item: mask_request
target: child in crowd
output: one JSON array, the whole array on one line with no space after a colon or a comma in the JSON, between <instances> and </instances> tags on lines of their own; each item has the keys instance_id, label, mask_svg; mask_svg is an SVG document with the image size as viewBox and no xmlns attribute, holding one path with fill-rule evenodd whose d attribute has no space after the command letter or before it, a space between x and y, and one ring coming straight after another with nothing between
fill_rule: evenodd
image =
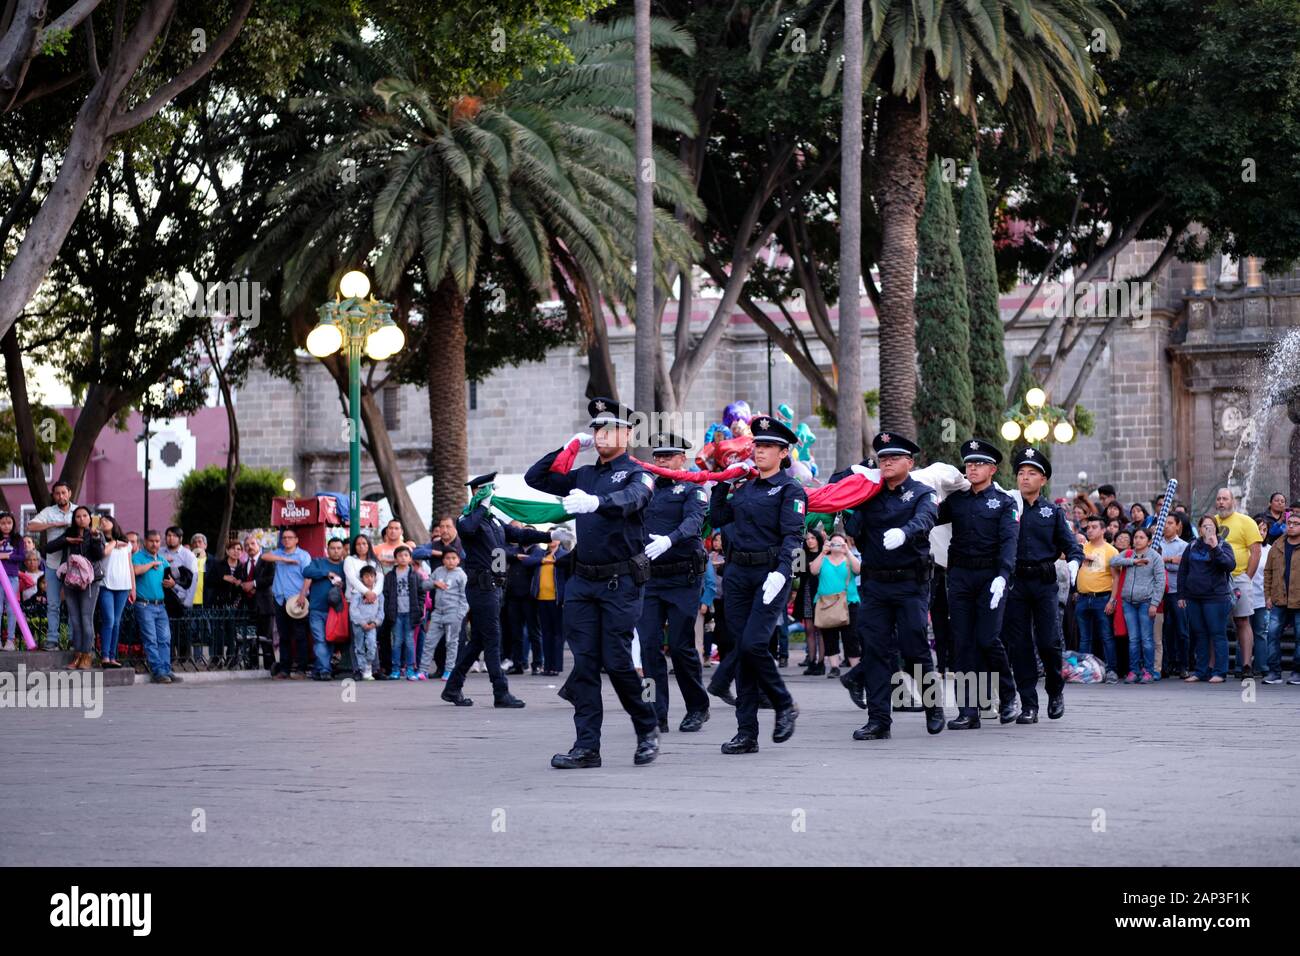
<instances>
[{"instance_id":1,"label":"child in crowd","mask_svg":"<svg viewBox=\"0 0 1300 956\"><path fill-rule=\"evenodd\" d=\"M352 649L355 669L361 672L363 680L374 680L373 670L376 662L377 650L377 632L384 619L384 595L378 592L375 601L353 600L349 603L349 615L353 633ZM373 591L378 571L372 565L362 565L359 578L366 592Z\"/></svg>"},{"instance_id":2,"label":"child in crowd","mask_svg":"<svg viewBox=\"0 0 1300 956\"><path fill-rule=\"evenodd\" d=\"M1151 547L1151 534L1148 528L1140 527L1132 531L1133 550L1114 557L1111 562L1112 568L1124 568L1124 578L1120 591L1124 617L1129 639L1129 656L1130 668L1124 682L1148 684L1158 679L1153 632L1154 621L1165 590L1165 573L1162 559Z\"/></svg>"},{"instance_id":3,"label":"child in crowd","mask_svg":"<svg viewBox=\"0 0 1300 956\"><path fill-rule=\"evenodd\" d=\"M460 566L460 556L454 549L449 548L443 552L441 566L434 569L432 577L432 585L438 592L429 620L421 665L421 671L427 674L433 662L435 650L440 640L446 640L446 658L441 680L448 681L456 663L461 624L468 612L466 593L467 576Z\"/></svg>"},{"instance_id":4,"label":"child in crowd","mask_svg":"<svg viewBox=\"0 0 1300 956\"><path fill-rule=\"evenodd\" d=\"M405 678L412 681L424 679L417 669L414 636L423 612L423 599L428 586L412 563L411 549L406 544L398 544L393 551L395 566L385 577L383 589L385 623L391 627L391 680Z\"/></svg>"}]
</instances>

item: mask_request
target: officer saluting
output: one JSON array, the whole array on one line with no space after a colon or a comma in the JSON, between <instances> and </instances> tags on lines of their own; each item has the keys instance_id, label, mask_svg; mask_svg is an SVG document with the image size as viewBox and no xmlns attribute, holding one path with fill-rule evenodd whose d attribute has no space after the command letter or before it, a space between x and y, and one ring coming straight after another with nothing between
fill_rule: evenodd
<instances>
[{"instance_id":1,"label":"officer saluting","mask_svg":"<svg viewBox=\"0 0 1300 956\"><path fill-rule=\"evenodd\" d=\"M979 706L971 704L972 680L978 680L981 659L985 669L998 673L1001 723L1016 721L1018 714L1014 681L1004 646L1000 639L1004 594L1014 571L1018 535L1013 498L991 486L1001 454L997 446L976 437L962 444L963 460L970 489L952 493L940 503L937 524L952 523L952 539L949 551L948 592L952 636L959 675L966 678L964 701L959 717L948 722L949 729L978 729L980 725Z\"/></svg>"},{"instance_id":2,"label":"officer saluting","mask_svg":"<svg viewBox=\"0 0 1300 956\"><path fill-rule=\"evenodd\" d=\"M927 619L932 568L928 537L938 515L937 496L933 488L909 476L919 445L895 433L880 433L871 442L883 483L876 495L854 510L845 523L845 530L853 537L863 556L857 625L863 644L863 660L841 680L858 703L865 687L868 723L852 734L856 740L888 739L891 729L891 684L900 650L906 670L920 669L922 685L934 683L934 666L927 638ZM939 734L945 726L941 687L917 687L925 700L939 701L926 708L926 727L929 734ZM848 475L848 470L831 477L833 483ZM864 472L864 464L850 470Z\"/></svg>"},{"instance_id":3,"label":"officer saluting","mask_svg":"<svg viewBox=\"0 0 1300 956\"><path fill-rule=\"evenodd\" d=\"M564 496L565 512L578 516L573 571L565 590L564 629L574 656L574 667L565 688L575 709L576 743L567 754L555 754L550 765L558 769L599 767L602 714L600 671L603 666L625 710L631 716L637 739L634 764L649 764L658 755L658 723L653 706L641 697L642 686L633 666L631 647L634 629L641 615L644 583L649 579L649 562L643 551L645 536L643 512L652 498L653 477L627 455L633 411L612 399L598 398L589 403L590 425L596 435L577 434L582 449L595 448L600 461L562 474L549 470L560 450L548 454L526 471L525 482L541 491Z\"/></svg>"},{"instance_id":4,"label":"officer saluting","mask_svg":"<svg viewBox=\"0 0 1300 956\"><path fill-rule=\"evenodd\" d=\"M529 544L568 537L569 531L561 528L546 532L504 525L490 510L496 471L470 479L467 483L474 495L455 523L465 552L466 596L470 611L470 640L458 655L455 669L441 694L443 700L458 706L470 706L474 701L461 693L470 666L483 654L493 689L495 708L523 708L525 704L509 692L508 681L500 665L500 613L505 578L504 559L506 543Z\"/></svg>"},{"instance_id":5,"label":"officer saluting","mask_svg":"<svg viewBox=\"0 0 1300 956\"><path fill-rule=\"evenodd\" d=\"M644 673L656 683L654 703L661 733L668 731L669 691L667 665L659 646L665 623L674 671L687 711L678 729L682 732L697 732L709 718L709 701L702 682L702 664L694 644L694 627L702 596L706 556L700 539L708 509L708 498L701 486L661 477L656 480L652 499L645 511L645 527L650 539L644 553L652 561L639 626ZM666 434L652 437L654 464L674 470L683 470L690 442L678 435Z\"/></svg>"},{"instance_id":6,"label":"officer saluting","mask_svg":"<svg viewBox=\"0 0 1300 956\"><path fill-rule=\"evenodd\" d=\"M775 709L774 742L783 742L793 735L798 711L769 652L769 640L789 596L794 555L802 550L807 498L801 485L786 471L790 465L788 447L799 439L786 425L768 416L757 416L751 421L755 468L730 498L731 482L719 482L713 489L710 511L715 527L726 527L727 565L722 585L728 629L735 638L734 654L739 655L737 673L737 735L721 749L726 754L757 752L759 690L766 694Z\"/></svg>"},{"instance_id":7,"label":"officer saluting","mask_svg":"<svg viewBox=\"0 0 1300 956\"><path fill-rule=\"evenodd\" d=\"M1038 722L1037 671L1034 650L1036 645L1045 669L1049 719L1059 719L1064 713L1061 636L1055 562L1062 553L1068 560L1072 585L1084 554L1069 526L1062 508L1042 498L1041 491L1053 471L1049 460L1040 452L1028 446L1012 450L1012 461L1023 502L1023 512L1020 519L1014 586L1007 600L1003 634L1012 661L1022 709L1017 723L1030 724Z\"/></svg>"}]
</instances>

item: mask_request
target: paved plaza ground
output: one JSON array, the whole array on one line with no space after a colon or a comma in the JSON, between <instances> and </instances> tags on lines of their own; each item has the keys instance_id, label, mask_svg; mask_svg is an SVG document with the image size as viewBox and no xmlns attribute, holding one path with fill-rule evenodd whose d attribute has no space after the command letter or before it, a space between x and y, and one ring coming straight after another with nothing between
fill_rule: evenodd
<instances>
[{"instance_id":1,"label":"paved plaza ground","mask_svg":"<svg viewBox=\"0 0 1300 956\"><path fill-rule=\"evenodd\" d=\"M0 710L0 802L0 862L12 865L686 864L693 865L947 864L1294 865L1300 862L1300 775L1296 747L1300 687L1258 687L1254 702L1243 701L1241 685L1069 686L1065 720L926 736L920 714L897 713L892 741L856 743L849 734L865 720L836 680L787 676L802 714L791 742L771 744L771 711L762 712L761 753L726 757L718 749L735 731L733 711L719 703L701 734L678 734L681 711L674 687L673 725L655 765L632 766L633 730L607 687L603 769L563 772L548 768L549 757L572 745L572 708L555 696L556 678L515 677L511 688L529 704L525 711L496 711L485 675L472 675L466 689L477 705L459 709L436 700L441 683L356 684L355 701L344 702L344 684L257 681L107 688L103 717L89 720L74 710Z\"/></svg>"}]
</instances>

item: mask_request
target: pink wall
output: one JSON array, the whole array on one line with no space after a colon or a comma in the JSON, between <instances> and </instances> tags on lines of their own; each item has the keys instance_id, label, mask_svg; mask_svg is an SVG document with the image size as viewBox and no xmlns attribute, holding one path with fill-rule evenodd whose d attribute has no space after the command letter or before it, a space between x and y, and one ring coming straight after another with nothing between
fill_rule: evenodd
<instances>
[{"instance_id":1,"label":"pink wall","mask_svg":"<svg viewBox=\"0 0 1300 956\"><path fill-rule=\"evenodd\" d=\"M100 433L75 501L89 506L110 505L127 530L143 531L144 477L139 467L136 437L143 432L143 423L138 413L133 412L124 431L116 431L110 426ZM185 427L193 437L194 468L201 468L212 464L225 465L228 433L225 408L202 408L185 420ZM174 522L175 488L158 488L159 483L170 483L156 470L151 470L150 523L160 529ZM21 506L32 501L25 481L2 485L12 511L17 514ZM58 409L74 426L81 409L73 407ZM55 480L61 474L64 455L58 454L53 467ZM152 431L157 436L161 430L159 422L154 422ZM158 454L159 438L155 437L155 460Z\"/></svg>"}]
</instances>

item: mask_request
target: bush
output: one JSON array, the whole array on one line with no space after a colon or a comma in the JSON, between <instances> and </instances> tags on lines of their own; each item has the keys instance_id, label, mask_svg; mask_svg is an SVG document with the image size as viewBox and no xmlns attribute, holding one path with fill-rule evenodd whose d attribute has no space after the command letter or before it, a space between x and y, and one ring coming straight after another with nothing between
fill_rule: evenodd
<instances>
[{"instance_id":1,"label":"bush","mask_svg":"<svg viewBox=\"0 0 1300 956\"><path fill-rule=\"evenodd\" d=\"M210 552L220 554L221 543L217 541L225 499L226 471L224 466L215 464L190 472L181 482L177 492L177 510L174 521L184 529L186 540L199 531L208 538ZM269 523L272 499L282 493L283 472L266 469L240 466L235 485L235 499L230 530L267 527Z\"/></svg>"}]
</instances>

